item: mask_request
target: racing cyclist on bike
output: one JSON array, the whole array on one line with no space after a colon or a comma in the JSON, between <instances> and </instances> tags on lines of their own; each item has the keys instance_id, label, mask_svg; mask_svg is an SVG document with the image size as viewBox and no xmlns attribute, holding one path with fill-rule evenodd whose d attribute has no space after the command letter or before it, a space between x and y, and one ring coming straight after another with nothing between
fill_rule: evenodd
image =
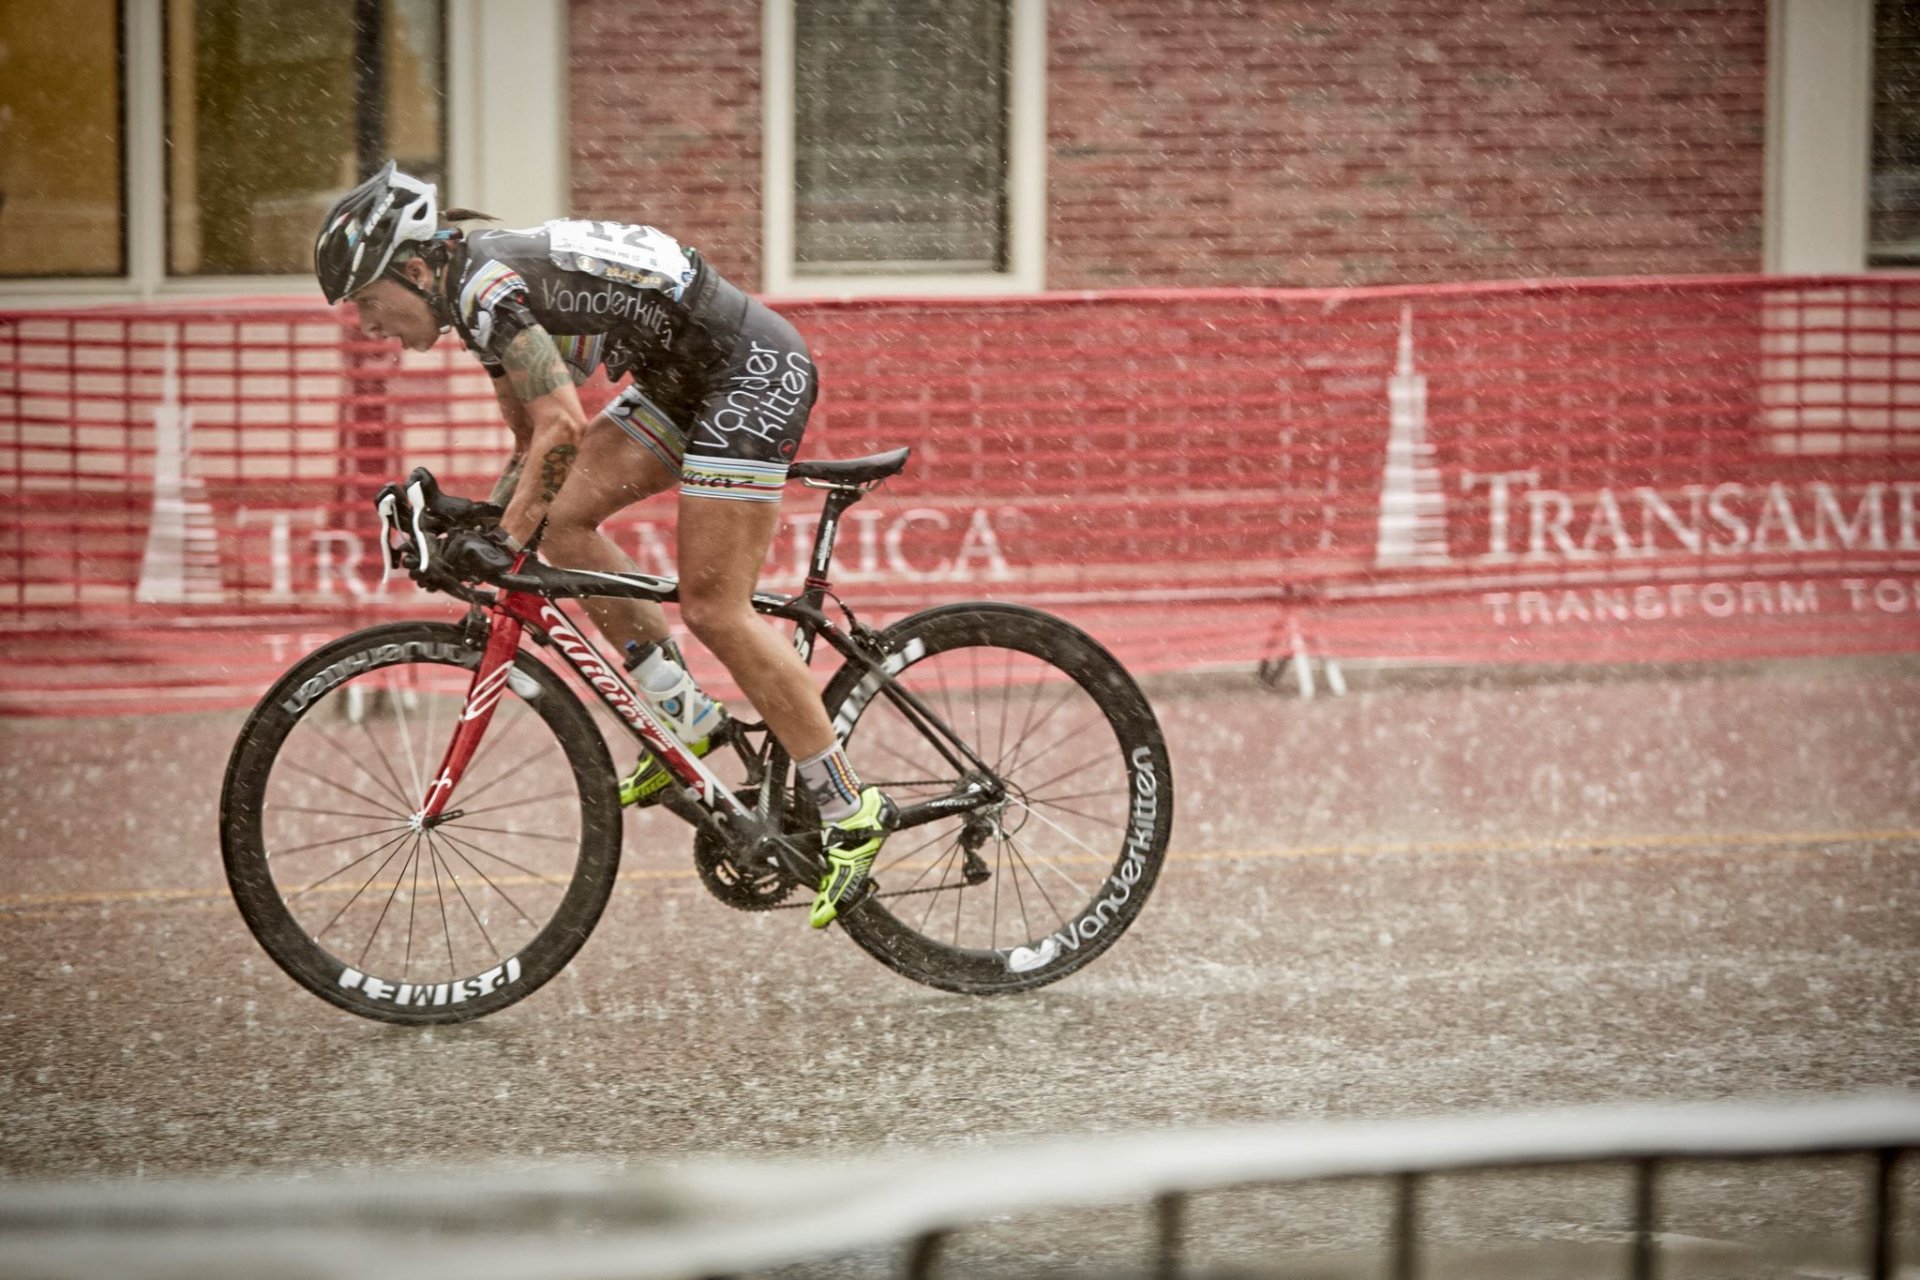
<instances>
[{"instance_id":1,"label":"racing cyclist on bike","mask_svg":"<svg viewBox=\"0 0 1920 1280\"><path fill-rule=\"evenodd\" d=\"M542 550L557 567L605 573L633 572L635 566L598 527L615 512L678 483L679 610L688 628L723 663L790 755L821 815L828 866L812 905L811 924L823 929L865 883L894 811L878 787L863 786L838 740L804 662L752 609L750 599L778 523L783 484L817 393L817 375L803 339L787 321L727 281L696 252L650 226L576 220L468 234L453 224L485 217L457 208L441 219L435 185L401 174L391 162L332 206L315 243L316 276L329 303L356 302L361 332L424 352L451 326L487 369L515 447L492 498L505 506L501 527L516 550L546 524ZM673 647L663 610L651 601L599 598L582 602L603 636L623 653L653 708L695 753L705 755L729 727L725 712L698 688ZM632 382L588 423L574 387L597 367ZM670 780L662 765L645 754L622 784L622 803L652 804Z\"/></svg>"}]
</instances>

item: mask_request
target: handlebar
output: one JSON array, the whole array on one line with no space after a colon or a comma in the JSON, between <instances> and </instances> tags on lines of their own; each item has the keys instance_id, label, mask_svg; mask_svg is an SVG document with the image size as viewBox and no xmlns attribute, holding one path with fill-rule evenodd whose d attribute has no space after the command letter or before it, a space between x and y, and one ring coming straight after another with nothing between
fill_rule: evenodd
<instances>
[{"instance_id":1,"label":"handlebar","mask_svg":"<svg viewBox=\"0 0 1920 1280\"><path fill-rule=\"evenodd\" d=\"M516 558L499 540L499 521L505 511L498 504L464 498L442 492L430 471L418 466L404 484L390 483L380 490L374 501L382 523L383 581L396 569L406 570L418 580L468 576L485 577L511 571ZM443 585L431 580L426 585Z\"/></svg>"}]
</instances>

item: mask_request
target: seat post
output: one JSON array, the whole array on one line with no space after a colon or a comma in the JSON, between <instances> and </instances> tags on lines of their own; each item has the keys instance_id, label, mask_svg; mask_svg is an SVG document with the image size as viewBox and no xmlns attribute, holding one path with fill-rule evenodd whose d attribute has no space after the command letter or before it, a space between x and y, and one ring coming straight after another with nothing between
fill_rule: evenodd
<instances>
[{"instance_id":1,"label":"seat post","mask_svg":"<svg viewBox=\"0 0 1920 1280\"><path fill-rule=\"evenodd\" d=\"M829 572L839 525L843 512L863 496L865 490L860 486L810 482L827 490L826 502L817 526L808 576L805 584L804 599L816 609L824 604L825 592L830 585Z\"/></svg>"}]
</instances>

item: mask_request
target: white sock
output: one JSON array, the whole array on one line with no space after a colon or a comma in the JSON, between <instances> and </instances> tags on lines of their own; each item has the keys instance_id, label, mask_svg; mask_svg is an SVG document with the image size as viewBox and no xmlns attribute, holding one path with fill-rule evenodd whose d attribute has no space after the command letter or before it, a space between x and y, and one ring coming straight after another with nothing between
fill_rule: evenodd
<instances>
[{"instance_id":1,"label":"white sock","mask_svg":"<svg viewBox=\"0 0 1920 1280\"><path fill-rule=\"evenodd\" d=\"M862 783L848 760L843 746L837 741L831 748L797 763L800 779L814 801L824 822L837 822L858 810Z\"/></svg>"}]
</instances>

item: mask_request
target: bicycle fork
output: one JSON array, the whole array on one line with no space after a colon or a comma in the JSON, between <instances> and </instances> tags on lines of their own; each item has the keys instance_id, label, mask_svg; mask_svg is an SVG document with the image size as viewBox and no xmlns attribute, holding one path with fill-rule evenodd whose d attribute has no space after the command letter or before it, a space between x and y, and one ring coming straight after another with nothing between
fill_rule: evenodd
<instances>
[{"instance_id":1,"label":"bicycle fork","mask_svg":"<svg viewBox=\"0 0 1920 1280\"><path fill-rule=\"evenodd\" d=\"M496 615L490 628L487 643L471 683L455 731L440 766L428 784L420 808L409 821L415 833L429 830L460 812L447 813L446 806L474 756L509 681L523 626L517 617Z\"/></svg>"}]
</instances>

